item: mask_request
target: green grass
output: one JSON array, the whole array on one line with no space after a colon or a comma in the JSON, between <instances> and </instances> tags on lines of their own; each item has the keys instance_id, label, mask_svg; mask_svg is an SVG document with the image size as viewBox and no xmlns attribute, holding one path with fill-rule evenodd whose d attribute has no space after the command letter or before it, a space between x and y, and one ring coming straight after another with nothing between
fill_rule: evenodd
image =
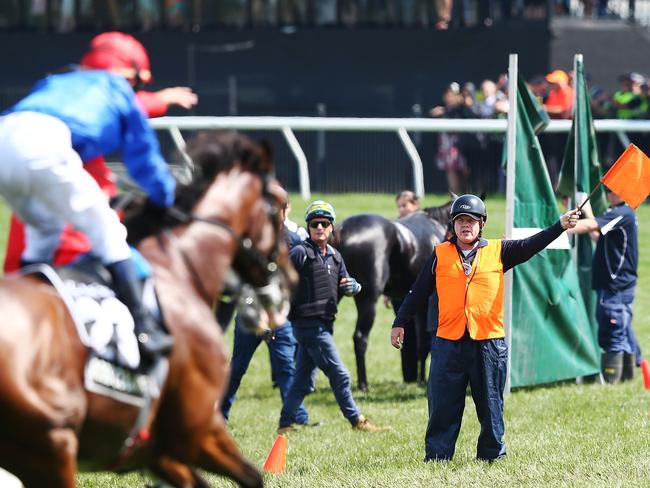
<instances>
[{"instance_id":1,"label":"green grass","mask_svg":"<svg viewBox=\"0 0 650 488\"><path fill-rule=\"evenodd\" d=\"M423 464L423 439L427 418L425 389L401 383L399 353L390 347L388 338L393 312L379 305L377 321L371 334L367 358L371 391L365 395L354 389L353 394L363 413L377 423L392 427L392 431L376 434L355 433L340 414L325 377L319 372L316 393L307 397L306 404L312 420L325 423L320 427L290 434L286 474L265 476L266 485L273 487L376 487L399 486L421 487L442 486L476 487L525 486L606 487L650 486L650 392L644 390L638 369L634 381L618 385L552 385L516 391L506 398L506 435L508 458L491 466L474 460L479 428L471 398L467 398L466 411L454 461L446 464ZM246 456L260 468L275 438L280 408L279 392L271 388L268 353L262 345L243 381L231 415L230 430ZM641 254L634 326L645 352L650 351L650 252L650 205L638 209ZM320 195L333 203L340 219L355 213L372 212L391 217L396 213L392 195ZM342 356L356 383L352 338L356 313L352 299L344 299L335 326L335 337ZM80 474L80 487L142 487L147 481L141 475ZM491 197L488 201L489 217L486 233L487 237L501 237L504 233L504 199ZM292 218L300 223L305 204L294 194ZM233 486L230 482L216 476L206 475L215 486ZM426 197L425 206L446 201L445 195ZM231 330L226 337L231 348L232 336Z\"/></svg>"}]
</instances>

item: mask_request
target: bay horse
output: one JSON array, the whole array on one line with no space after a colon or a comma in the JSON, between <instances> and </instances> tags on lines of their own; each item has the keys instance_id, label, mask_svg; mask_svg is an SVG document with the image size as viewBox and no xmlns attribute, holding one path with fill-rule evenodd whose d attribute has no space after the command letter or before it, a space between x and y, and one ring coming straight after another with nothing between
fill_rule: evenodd
<instances>
[{"instance_id":1,"label":"bay horse","mask_svg":"<svg viewBox=\"0 0 650 488\"><path fill-rule=\"evenodd\" d=\"M85 391L83 373L88 351L80 340L66 305L52 286L31 276L11 276L0 280L0 359L0 466L18 477L26 487L73 488L77 470L89 471L146 469L174 487L208 487L208 483L198 474L197 469L225 475L244 487L262 486L262 477L256 468L243 457L227 430L218 406L228 379L228 357L221 331L214 318L213 307L220 294L225 275L232 263L242 280L262 287L269 282L271 274L281 272L281 290L287 295L295 277L280 233L279 211L284 192L272 175L272 163L269 151L241 134L228 133L209 136L197 143L192 154L197 174L191 183L179 186L173 213L146 207L126 225L139 242L138 248L152 266L156 290L164 322L177 341L169 357L169 372L157 404L152 408L147 433L130 446L129 456L118 458L138 414L137 408Z\"/></svg>"},{"instance_id":2,"label":"bay horse","mask_svg":"<svg viewBox=\"0 0 650 488\"><path fill-rule=\"evenodd\" d=\"M346 218L336 229L333 245L341 253L349 273L363 286L361 292L354 297L357 313L357 318L353 338L357 370L358 386L361 391L368 391L368 385L365 356L367 350L369 334L375 321L377 300L383 293L389 297L394 311L398 309L434 246L445 239L452 200L438 207L430 207L393 221L375 214L359 214ZM403 378L405 382L425 382L425 361L430 349L430 335L427 331L426 312L415 317L415 328L406 330L401 356Z\"/></svg>"}]
</instances>

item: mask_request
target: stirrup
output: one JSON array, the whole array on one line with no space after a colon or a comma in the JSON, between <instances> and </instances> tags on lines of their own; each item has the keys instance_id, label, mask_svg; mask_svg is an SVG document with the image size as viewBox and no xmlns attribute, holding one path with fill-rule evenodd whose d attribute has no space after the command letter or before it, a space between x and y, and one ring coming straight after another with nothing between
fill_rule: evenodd
<instances>
[{"instance_id":1,"label":"stirrup","mask_svg":"<svg viewBox=\"0 0 650 488\"><path fill-rule=\"evenodd\" d=\"M171 350L174 344L174 337L161 331L157 331L153 333L142 332L137 335L138 344L141 354L150 357L154 357L158 355L167 355Z\"/></svg>"}]
</instances>

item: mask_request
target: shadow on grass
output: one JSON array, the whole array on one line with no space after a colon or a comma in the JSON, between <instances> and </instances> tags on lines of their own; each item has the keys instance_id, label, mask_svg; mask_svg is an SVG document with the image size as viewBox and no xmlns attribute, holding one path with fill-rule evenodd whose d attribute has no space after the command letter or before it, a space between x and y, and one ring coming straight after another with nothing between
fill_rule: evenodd
<instances>
[{"instance_id":1,"label":"shadow on grass","mask_svg":"<svg viewBox=\"0 0 650 488\"><path fill-rule=\"evenodd\" d=\"M547 389L551 390L559 388L564 388L568 386L574 386L582 384L587 385L600 384L600 374L595 374L593 375L584 376L579 379L573 378L547 383L534 385L515 387L510 390L514 393L521 392L529 392Z\"/></svg>"}]
</instances>

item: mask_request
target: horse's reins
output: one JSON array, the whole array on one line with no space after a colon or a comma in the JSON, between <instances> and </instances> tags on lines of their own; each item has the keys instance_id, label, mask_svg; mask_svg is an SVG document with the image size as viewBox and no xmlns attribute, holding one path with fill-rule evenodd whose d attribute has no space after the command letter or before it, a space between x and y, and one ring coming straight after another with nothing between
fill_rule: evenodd
<instances>
[{"instance_id":1,"label":"horse's reins","mask_svg":"<svg viewBox=\"0 0 650 488\"><path fill-rule=\"evenodd\" d=\"M275 241L274 248L268 258L254 248L252 240L248 237L243 237L232 228L228 223L216 218L201 217L181 210L173 206L166 210L168 215L183 224L189 224L193 222L200 222L219 227L225 230L230 234L237 244L235 256L241 255L264 270L265 274L264 278L268 283L268 277L278 269L276 262L280 247L279 239ZM184 262L191 274L201 295L208 301L209 295L202 281L196 268L181 246L177 246ZM268 189L269 175L261 175L263 183L263 197L270 203L272 196ZM269 203L269 209L268 214L274 226L279 229L278 213L274 206ZM168 231L167 236L176 241L175 235Z\"/></svg>"}]
</instances>

